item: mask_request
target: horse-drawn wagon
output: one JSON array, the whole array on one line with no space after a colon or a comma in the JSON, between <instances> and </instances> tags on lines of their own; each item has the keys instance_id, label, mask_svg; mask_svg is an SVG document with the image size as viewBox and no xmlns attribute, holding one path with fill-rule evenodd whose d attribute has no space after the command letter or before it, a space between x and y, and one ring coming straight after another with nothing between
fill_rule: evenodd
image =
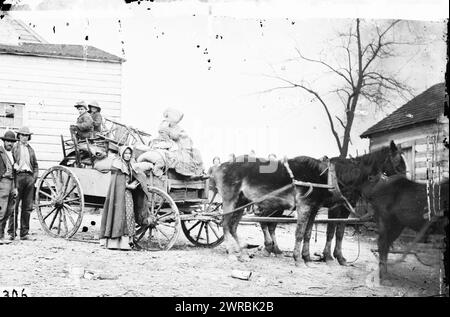
<instances>
[{"instance_id":1,"label":"horse-drawn wagon","mask_svg":"<svg viewBox=\"0 0 450 317\"><path fill-rule=\"evenodd\" d=\"M111 175L110 170L99 171L96 165L99 157L114 156L120 146L134 146L147 143L150 135L137 129L106 119L107 128L93 139L78 140L73 136L69 139L61 138L62 149L64 158L59 165L51 167L43 173L37 184L35 199L35 206L39 220L44 230L53 237L70 238L78 232L87 208L102 208L107 194ZM145 249L170 249L176 241L182 230L187 238L193 245L211 247L220 244L223 240L223 232L220 224L221 218L221 204L215 199L209 200L209 181L207 176L193 177L185 177L168 168L163 175L156 177L151 173L139 173L138 180L145 195L141 207L141 219L137 223L137 243Z\"/></svg>"}]
</instances>

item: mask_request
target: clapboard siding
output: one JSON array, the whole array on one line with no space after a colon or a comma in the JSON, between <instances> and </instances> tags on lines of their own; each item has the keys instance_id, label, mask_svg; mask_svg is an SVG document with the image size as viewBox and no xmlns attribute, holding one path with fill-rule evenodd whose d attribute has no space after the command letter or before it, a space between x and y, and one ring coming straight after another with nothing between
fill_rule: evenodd
<instances>
[{"instance_id":1,"label":"clapboard siding","mask_svg":"<svg viewBox=\"0 0 450 317\"><path fill-rule=\"evenodd\" d=\"M31 85L19 84L16 87L12 85L7 85L4 81L0 81L0 95L3 95L4 92L9 91L17 95L23 95L36 96L41 95L43 98L47 95L51 95L56 97L63 98L68 96L72 96L72 100L77 100L84 99L82 100L96 99L100 101L120 102L121 98L121 94L119 93L109 94L102 89L96 92L88 88L85 90L81 87L76 89L60 90L55 87L50 89L45 85L36 83L35 85ZM74 103L75 101L71 102Z\"/></svg>"},{"instance_id":2,"label":"clapboard siding","mask_svg":"<svg viewBox=\"0 0 450 317\"><path fill-rule=\"evenodd\" d=\"M45 76L46 83L50 84L54 84L58 86L63 85L83 86L89 85L90 87L101 88L121 88L121 85L119 81L115 82L115 81L119 75L104 76L100 75L94 75L87 78L85 73L74 74L73 72L69 74L61 72L61 73L45 71L45 70L39 72L40 76L33 74L29 74L26 79L17 74L17 70L12 68L10 69L6 69L2 67L1 77L13 81L19 81L35 83L36 82L42 82L42 76Z\"/></svg>"},{"instance_id":3,"label":"clapboard siding","mask_svg":"<svg viewBox=\"0 0 450 317\"><path fill-rule=\"evenodd\" d=\"M52 57L42 57L22 55L1 55L5 57L0 60L0 66L9 67L15 63L14 59L27 59L26 63L16 65L18 71L25 70L32 70L31 74L42 71L56 71L63 74L66 71L78 73L106 75L117 75L120 79L121 75L121 64L117 63L101 62L88 60L70 59L63 59Z\"/></svg>"},{"instance_id":4,"label":"clapboard siding","mask_svg":"<svg viewBox=\"0 0 450 317\"><path fill-rule=\"evenodd\" d=\"M61 113L54 111L46 112L44 113L39 110L33 111L34 110L29 110L28 115L33 118L46 121L53 121L74 122L78 116L73 114L73 108L71 109L72 113ZM104 111L104 113L108 113L107 118L113 117L118 117L120 114L120 110L116 109L113 109L115 110ZM63 106L62 109L64 109Z\"/></svg>"},{"instance_id":5,"label":"clapboard siding","mask_svg":"<svg viewBox=\"0 0 450 317\"><path fill-rule=\"evenodd\" d=\"M394 141L399 144L404 143L417 139L426 139L426 136L436 134L440 131L440 127L435 123L411 127L409 127L390 132L388 131L382 134L372 136L370 140L370 149L375 150L383 146L388 145L391 140L395 140Z\"/></svg>"},{"instance_id":6,"label":"clapboard siding","mask_svg":"<svg viewBox=\"0 0 450 317\"><path fill-rule=\"evenodd\" d=\"M0 54L0 99L4 102L24 103L24 123L34 133L30 142L36 152L41 172L50 167L58 164L63 158L61 143L61 135L69 139L69 126L75 123L78 116L77 111L73 106L76 101L83 100L97 100L102 108L102 116L118 121L121 121L122 67L120 63L85 61L44 57L24 56Z\"/></svg>"},{"instance_id":7,"label":"clapboard siding","mask_svg":"<svg viewBox=\"0 0 450 317\"><path fill-rule=\"evenodd\" d=\"M372 151L389 144L392 139L404 149L410 149L412 152L410 165L412 177L415 181L424 182L427 178L427 168L430 168L428 175L430 178L434 173L434 180L438 180L449 176L449 150L444 147L443 142L444 138L448 139L449 135L448 121L443 116L436 121L410 127L406 127L398 130L372 136L370 142L370 150ZM437 143L433 146L431 137L436 138Z\"/></svg>"}]
</instances>

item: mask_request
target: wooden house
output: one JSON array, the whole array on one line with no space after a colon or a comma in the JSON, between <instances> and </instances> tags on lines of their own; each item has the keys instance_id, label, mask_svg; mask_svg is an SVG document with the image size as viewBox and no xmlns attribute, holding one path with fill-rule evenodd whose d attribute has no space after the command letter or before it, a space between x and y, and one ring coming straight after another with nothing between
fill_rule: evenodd
<instances>
[{"instance_id":1,"label":"wooden house","mask_svg":"<svg viewBox=\"0 0 450 317\"><path fill-rule=\"evenodd\" d=\"M8 129L16 130L22 126L28 126L33 133L30 144L35 149L41 171L59 163L63 157L61 145L61 135L69 139L69 126L75 123L78 114L74 106L75 102L82 100L88 101L96 100L102 108L102 116L120 121L121 117L122 82L122 58L91 46L59 44L50 44L43 39L23 23L5 15L0 21L0 135Z\"/></svg>"},{"instance_id":2,"label":"wooden house","mask_svg":"<svg viewBox=\"0 0 450 317\"><path fill-rule=\"evenodd\" d=\"M436 181L449 176L449 149L445 147L444 142L448 142L449 136L449 123L448 118L444 113L444 105L448 103L448 96L446 93L445 83L440 83L431 87L405 104L389 115L371 127L361 135L361 138L370 138L370 151L375 150L380 147L388 145L392 139L401 146L406 158L408 172L407 176L411 179L419 182L423 182L430 178Z\"/></svg>"}]
</instances>

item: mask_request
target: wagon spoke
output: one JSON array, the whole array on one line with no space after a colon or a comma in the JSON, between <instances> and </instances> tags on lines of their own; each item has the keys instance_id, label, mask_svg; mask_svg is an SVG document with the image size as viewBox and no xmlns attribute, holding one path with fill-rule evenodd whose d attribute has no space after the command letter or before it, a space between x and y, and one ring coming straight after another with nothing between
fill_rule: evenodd
<instances>
[{"instance_id":1,"label":"wagon spoke","mask_svg":"<svg viewBox=\"0 0 450 317\"><path fill-rule=\"evenodd\" d=\"M51 199L52 200L55 198L51 196L45 192L41 190L40 189L39 193Z\"/></svg>"},{"instance_id":2,"label":"wagon spoke","mask_svg":"<svg viewBox=\"0 0 450 317\"><path fill-rule=\"evenodd\" d=\"M163 203L161 203L155 213L156 216L161 209L163 205Z\"/></svg>"},{"instance_id":3,"label":"wagon spoke","mask_svg":"<svg viewBox=\"0 0 450 317\"><path fill-rule=\"evenodd\" d=\"M154 193L151 194L150 204L151 202L150 209L150 214L153 214L154 210Z\"/></svg>"},{"instance_id":4,"label":"wagon spoke","mask_svg":"<svg viewBox=\"0 0 450 317\"><path fill-rule=\"evenodd\" d=\"M209 244L209 236L208 227L208 223L206 223L205 228L205 232L206 236L207 244Z\"/></svg>"},{"instance_id":5,"label":"wagon spoke","mask_svg":"<svg viewBox=\"0 0 450 317\"><path fill-rule=\"evenodd\" d=\"M72 202L80 201L81 199L80 197L76 197L76 198L69 199L64 201L65 204Z\"/></svg>"},{"instance_id":6,"label":"wagon spoke","mask_svg":"<svg viewBox=\"0 0 450 317\"><path fill-rule=\"evenodd\" d=\"M81 212L74 209L68 205L64 203L63 206L70 211L71 211L76 214L77 214L77 215Z\"/></svg>"},{"instance_id":7,"label":"wagon spoke","mask_svg":"<svg viewBox=\"0 0 450 317\"><path fill-rule=\"evenodd\" d=\"M142 234L141 232L137 239L137 241L140 241L142 239L146 232L148 228L144 228L142 232Z\"/></svg>"},{"instance_id":8,"label":"wagon spoke","mask_svg":"<svg viewBox=\"0 0 450 317\"><path fill-rule=\"evenodd\" d=\"M47 179L45 177L43 181L44 181L44 182L50 190L56 199L57 195L58 196L57 194L51 185L49 184Z\"/></svg>"},{"instance_id":9,"label":"wagon spoke","mask_svg":"<svg viewBox=\"0 0 450 317\"><path fill-rule=\"evenodd\" d=\"M75 222L71 216L69 212L67 212L67 215L69 219L73 226L75 226ZM62 207L66 209L68 208L64 207Z\"/></svg>"},{"instance_id":10,"label":"wagon spoke","mask_svg":"<svg viewBox=\"0 0 450 317\"><path fill-rule=\"evenodd\" d=\"M169 242L170 240L170 239L163 231L156 227L156 230L162 234Z\"/></svg>"},{"instance_id":11,"label":"wagon spoke","mask_svg":"<svg viewBox=\"0 0 450 317\"><path fill-rule=\"evenodd\" d=\"M188 228L188 232L190 232L197 226L201 223L201 221L197 221L196 224L194 224L189 230Z\"/></svg>"},{"instance_id":12,"label":"wagon spoke","mask_svg":"<svg viewBox=\"0 0 450 317\"><path fill-rule=\"evenodd\" d=\"M66 217L65 212L62 211L63 219L64 228L66 232L65 236L66 235L67 236L69 232L68 227L67 221Z\"/></svg>"},{"instance_id":13,"label":"wagon spoke","mask_svg":"<svg viewBox=\"0 0 450 317\"><path fill-rule=\"evenodd\" d=\"M163 222L158 224L172 229L176 228L175 227L175 224L165 223Z\"/></svg>"},{"instance_id":14,"label":"wagon spoke","mask_svg":"<svg viewBox=\"0 0 450 317\"><path fill-rule=\"evenodd\" d=\"M50 174L53 180L55 185L56 192L57 196L59 194L59 190L58 183L54 174L53 175L53 171L51 171Z\"/></svg>"},{"instance_id":15,"label":"wagon spoke","mask_svg":"<svg viewBox=\"0 0 450 317\"><path fill-rule=\"evenodd\" d=\"M59 215L58 230L57 232L59 236L61 229L61 224L62 216L61 214L63 213L61 209L60 210Z\"/></svg>"},{"instance_id":16,"label":"wagon spoke","mask_svg":"<svg viewBox=\"0 0 450 317\"><path fill-rule=\"evenodd\" d=\"M203 223L202 221L201 226L198 233L196 240L198 243L199 237L200 239L201 233L202 232L204 225L204 221Z\"/></svg>"},{"instance_id":17,"label":"wagon spoke","mask_svg":"<svg viewBox=\"0 0 450 317\"><path fill-rule=\"evenodd\" d=\"M50 224L49 228L50 230L54 227L53 226L58 214L59 214L60 209L57 209L57 211L54 216Z\"/></svg>"},{"instance_id":18,"label":"wagon spoke","mask_svg":"<svg viewBox=\"0 0 450 317\"><path fill-rule=\"evenodd\" d=\"M58 208L54 207L43 219L44 219L44 221Z\"/></svg>"},{"instance_id":19,"label":"wagon spoke","mask_svg":"<svg viewBox=\"0 0 450 317\"><path fill-rule=\"evenodd\" d=\"M69 184L71 180L71 176L69 174L66 181L66 183L64 184L63 191L64 196L66 192Z\"/></svg>"},{"instance_id":20,"label":"wagon spoke","mask_svg":"<svg viewBox=\"0 0 450 317\"><path fill-rule=\"evenodd\" d=\"M38 205L38 207L44 207L53 205L55 203L52 201L48 201L50 202L45 202Z\"/></svg>"},{"instance_id":21,"label":"wagon spoke","mask_svg":"<svg viewBox=\"0 0 450 317\"><path fill-rule=\"evenodd\" d=\"M77 186L78 185L74 184L70 191L64 194L63 198L61 199L63 200L72 193L75 188L77 188Z\"/></svg>"},{"instance_id":22,"label":"wagon spoke","mask_svg":"<svg viewBox=\"0 0 450 317\"><path fill-rule=\"evenodd\" d=\"M174 213L171 211L168 212L163 214L157 217L157 220L160 220L167 217L168 216L172 215Z\"/></svg>"},{"instance_id":23,"label":"wagon spoke","mask_svg":"<svg viewBox=\"0 0 450 317\"><path fill-rule=\"evenodd\" d=\"M218 239L220 239L220 237L218 233L217 232L209 222L207 225L208 226L209 226L211 230Z\"/></svg>"}]
</instances>

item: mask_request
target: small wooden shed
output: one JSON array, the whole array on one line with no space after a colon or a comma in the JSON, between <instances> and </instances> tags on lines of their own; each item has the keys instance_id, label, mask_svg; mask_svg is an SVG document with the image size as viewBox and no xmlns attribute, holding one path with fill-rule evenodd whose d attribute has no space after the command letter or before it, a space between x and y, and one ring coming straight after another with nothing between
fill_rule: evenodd
<instances>
[{"instance_id":1,"label":"small wooden shed","mask_svg":"<svg viewBox=\"0 0 450 317\"><path fill-rule=\"evenodd\" d=\"M444 105L448 103L448 96L446 93L445 83L440 83L431 87L405 104L389 115L371 127L361 135L361 138L370 138L370 151L375 150L388 144L392 140L399 144L404 152L408 167L408 177L414 181L422 182L432 178L436 181L449 176L449 150L445 147L444 142L448 142L449 136L449 121L444 112Z\"/></svg>"},{"instance_id":2,"label":"small wooden shed","mask_svg":"<svg viewBox=\"0 0 450 317\"><path fill-rule=\"evenodd\" d=\"M74 106L75 102L82 100L96 100L102 108L102 116L120 121L121 117L122 85L122 65L124 59L94 47L86 45L49 44L34 32L30 27L6 15L0 20L0 134L9 129L16 130L24 125L29 127L34 134L30 143L35 150L41 171L59 163L63 157L61 146L61 135L69 139L69 126L75 123L78 114Z\"/></svg>"}]
</instances>

